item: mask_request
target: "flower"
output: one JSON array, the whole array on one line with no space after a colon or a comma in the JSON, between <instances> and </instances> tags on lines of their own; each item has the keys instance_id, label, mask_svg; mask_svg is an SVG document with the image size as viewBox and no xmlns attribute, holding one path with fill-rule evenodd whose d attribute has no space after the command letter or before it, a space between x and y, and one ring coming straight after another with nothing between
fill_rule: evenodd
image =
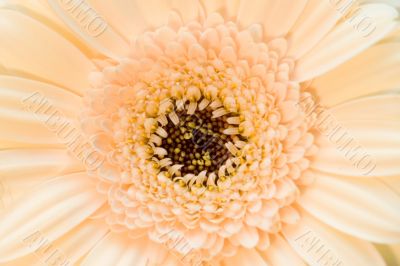
<instances>
[{"instance_id":1,"label":"flower","mask_svg":"<svg viewBox=\"0 0 400 266\"><path fill-rule=\"evenodd\" d=\"M30 265L36 255L42 262L53 265L198 265L210 263L227 265L385 265L384 259L371 243L395 244L400 242L400 196L397 192L400 154L399 124L398 57L398 3L394 1L247 1L149 0L144 2L134 1L52 1L48 3L15 1L4 1L0 10L0 32L4 40L0 43L2 112L0 140L1 176L4 209L0 221L0 262L9 265Z\"/></svg>"}]
</instances>

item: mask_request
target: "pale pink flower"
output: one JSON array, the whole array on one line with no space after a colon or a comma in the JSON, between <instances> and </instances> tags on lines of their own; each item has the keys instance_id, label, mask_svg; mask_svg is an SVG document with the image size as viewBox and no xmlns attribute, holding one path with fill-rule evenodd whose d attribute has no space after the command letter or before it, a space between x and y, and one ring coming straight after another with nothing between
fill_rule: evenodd
<instances>
[{"instance_id":1,"label":"pale pink flower","mask_svg":"<svg viewBox=\"0 0 400 266\"><path fill-rule=\"evenodd\" d=\"M48 265L203 265L385 265L385 259L372 243L395 244L400 242L400 178L400 77L398 1L262 0L207 0L29 1L0 1L0 124L0 177L3 208L0 212L0 264L5 265L32 265L38 261Z\"/></svg>"}]
</instances>

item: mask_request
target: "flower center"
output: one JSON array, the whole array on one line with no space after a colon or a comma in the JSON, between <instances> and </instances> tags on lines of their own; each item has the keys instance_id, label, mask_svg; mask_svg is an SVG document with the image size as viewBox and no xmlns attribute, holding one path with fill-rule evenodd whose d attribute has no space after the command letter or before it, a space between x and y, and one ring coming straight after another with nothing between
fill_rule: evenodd
<instances>
[{"instance_id":1,"label":"flower center","mask_svg":"<svg viewBox=\"0 0 400 266\"><path fill-rule=\"evenodd\" d=\"M241 134L243 130L240 127L240 123L244 118L236 111L229 110L229 105L224 105L220 99L208 97L204 87L189 86L187 93L184 97L168 97L163 99L157 107L157 115L148 107L145 125L146 141L150 156L146 157L155 164L156 171L185 187L192 189L193 184L199 187L213 187L219 184L219 180L223 181L234 173L234 169L239 166L240 144L246 143L247 138Z\"/></svg>"},{"instance_id":2,"label":"flower center","mask_svg":"<svg viewBox=\"0 0 400 266\"><path fill-rule=\"evenodd\" d=\"M165 126L160 125L159 135L163 140L155 145L165 150L168 154L161 153L155 155L158 160L169 158L173 165L177 165L181 168L175 172L176 176L184 176L188 174L197 175L204 170L208 174L215 173L217 182L218 179L217 172L222 165L228 158L233 157L225 145L230 142L234 141L232 135L225 134L224 131L228 129L230 125L227 120L233 114L227 114L217 117L213 116L213 110L211 106L204 107L205 100L201 99L203 110L198 110L193 114L188 114L184 107L175 113ZM161 168L161 170L167 170L167 166ZM177 109L177 101L173 104ZM188 105L190 109L190 102ZM204 180L204 186L206 181Z\"/></svg>"}]
</instances>

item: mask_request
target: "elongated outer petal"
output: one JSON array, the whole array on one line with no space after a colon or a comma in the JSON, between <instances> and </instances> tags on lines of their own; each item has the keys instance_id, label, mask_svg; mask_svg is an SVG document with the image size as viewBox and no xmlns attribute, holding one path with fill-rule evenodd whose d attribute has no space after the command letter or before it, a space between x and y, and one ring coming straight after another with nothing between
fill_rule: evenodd
<instances>
[{"instance_id":1,"label":"elongated outer petal","mask_svg":"<svg viewBox=\"0 0 400 266\"><path fill-rule=\"evenodd\" d=\"M163 246L150 241L147 237L138 239L133 241L121 235L118 235L114 233L109 233L105 238L96 245L82 261L82 266L111 265L121 266L130 265L145 266L155 262L160 263L168 259L168 252L167 248Z\"/></svg>"},{"instance_id":2,"label":"elongated outer petal","mask_svg":"<svg viewBox=\"0 0 400 266\"><path fill-rule=\"evenodd\" d=\"M92 220L88 219L77 226L55 241L53 242L45 242L44 235L37 234L35 239L39 242L42 241L43 246L30 254L8 262L1 266L13 266L30 265L34 266L53 265L80 265L79 263L94 246L105 237L109 230L103 220Z\"/></svg>"},{"instance_id":3,"label":"elongated outer petal","mask_svg":"<svg viewBox=\"0 0 400 266\"><path fill-rule=\"evenodd\" d=\"M335 118L340 121L373 121L382 120L390 122L396 123L400 122L400 91L398 92L387 92L387 93L358 98L354 100L350 101L344 103L331 108L330 109Z\"/></svg>"},{"instance_id":4,"label":"elongated outer petal","mask_svg":"<svg viewBox=\"0 0 400 266\"><path fill-rule=\"evenodd\" d=\"M271 243L267 250L263 251L259 251L263 258L271 265L289 265L304 266L306 265L302 258L298 255L296 251L288 244L287 240L282 237L282 236L277 234L272 238Z\"/></svg>"},{"instance_id":5,"label":"elongated outer petal","mask_svg":"<svg viewBox=\"0 0 400 266\"><path fill-rule=\"evenodd\" d=\"M69 117L74 118L80 114L82 107L82 98L75 93L64 88L55 86L47 83L15 76L0 75L0 106L17 109L24 109L29 102L29 99L33 100L31 96L34 95L39 95L46 99L56 108L65 115Z\"/></svg>"},{"instance_id":6,"label":"elongated outer petal","mask_svg":"<svg viewBox=\"0 0 400 266\"><path fill-rule=\"evenodd\" d=\"M151 28L160 27L166 25L169 17L172 11L178 12L185 22L195 19L199 16L200 5L197 0L175 0L171 1L153 0L148 1L132 0L101 1L90 0L88 1L99 14L106 19L108 23L127 40L134 40L137 35Z\"/></svg>"},{"instance_id":7,"label":"elongated outer petal","mask_svg":"<svg viewBox=\"0 0 400 266\"><path fill-rule=\"evenodd\" d=\"M263 0L258 0L254 1L241 1L238 13L238 17L237 19L240 24L245 27L255 23L258 23L263 26L265 34L267 38L272 38L285 36L290 30L306 6L307 1L305 0L292 1L288 0L279 1Z\"/></svg>"},{"instance_id":8,"label":"elongated outer petal","mask_svg":"<svg viewBox=\"0 0 400 266\"><path fill-rule=\"evenodd\" d=\"M14 149L10 150L0 150L0 212L2 211L15 200L34 187L56 176L73 172L84 170L83 166L64 149Z\"/></svg>"},{"instance_id":9,"label":"elongated outer petal","mask_svg":"<svg viewBox=\"0 0 400 266\"><path fill-rule=\"evenodd\" d=\"M58 257L53 258L52 261L54 261L57 259L61 260L63 259L73 265L81 258L85 256L90 250L106 236L109 231L107 224L101 219L91 220L93 219L88 219L83 222L61 237L52 243L53 249L57 249L58 253Z\"/></svg>"},{"instance_id":10,"label":"elongated outer petal","mask_svg":"<svg viewBox=\"0 0 400 266\"><path fill-rule=\"evenodd\" d=\"M308 188L299 200L299 204L310 213L325 223L337 229L357 237L371 241L381 243L398 243L400 240L400 211L400 190L396 190L391 181L379 178L371 179L364 179L345 177L335 177L320 173L315 173L316 178L314 183Z\"/></svg>"},{"instance_id":11,"label":"elongated outer petal","mask_svg":"<svg viewBox=\"0 0 400 266\"><path fill-rule=\"evenodd\" d=\"M291 29L288 39L290 44L288 50L288 55L296 59L301 57L315 46L318 42L322 40L328 32L332 30L341 17L346 14L351 6L341 4L340 2L338 6L329 1L309 0L305 8L293 27ZM351 1L347 1L347 3L352 3Z\"/></svg>"},{"instance_id":12,"label":"elongated outer petal","mask_svg":"<svg viewBox=\"0 0 400 266\"><path fill-rule=\"evenodd\" d=\"M315 88L321 104L325 106L333 106L359 97L377 93L381 93L387 90L395 89L400 90L400 58L399 49L400 51L400 42L391 42L376 45L370 48L331 71L313 80L311 86ZM370 112L365 112L372 116L374 114Z\"/></svg>"},{"instance_id":13,"label":"elongated outer petal","mask_svg":"<svg viewBox=\"0 0 400 266\"><path fill-rule=\"evenodd\" d=\"M350 18L337 26L321 41L309 52L300 58L297 63L295 72L294 79L298 81L303 81L308 80L327 72L355 56L390 33L398 23L394 20L398 17L398 12L393 7L383 4L368 4L360 7L360 9L356 12Z\"/></svg>"},{"instance_id":14,"label":"elongated outer petal","mask_svg":"<svg viewBox=\"0 0 400 266\"><path fill-rule=\"evenodd\" d=\"M32 0L28 1L24 0L2 0L0 4L1 8L13 10L17 10L22 13L31 17L40 22L44 24L48 27L57 32L72 43L82 51L85 55L92 56L99 52L92 49L72 31L68 27L55 13L49 5L47 0Z\"/></svg>"},{"instance_id":15,"label":"elongated outer petal","mask_svg":"<svg viewBox=\"0 0 400 266\"><path fill-rule=\"evenodd\" d=\"M2 37L0 44L0 63L10 72L16 74L23 73L21 74L51 82L60 86L68 88L76 93L81 94L89 87L88 74L93 70L94 66L84 54L70 42L49 28L32 18L16 11L0 9L0 34Z\"/></svg>"},{"instance_id":16,"label":"elongated outer petal","mask_svg":"<svg viewBox=\"0 0 400 266\"><path fill-rule=\"evenodd\" d=\"M75 93L64 88L43 82L19 77L0 75L0 126L2 129L0 133L0 148L7 148L32 147L63 147L62 143L68 142L66 138L62 139L62 135L74 139L80 126L75 123L81 111L82 104L81 97ZM74 127L76 132L72 132Z\"/></svg>"},{"instance_id":17,"label":"elongated outer petal","mask_svg":"<svg viewBox=\"0 0 400 266\"><path fill-rule=\"evenodd\" d=\"M257 249L250 249L240 248L234 256L226 258L222 261L222 265L225 266L267 266L269 265L263 258L256 250Z\"/></svg>"},{"instance_id":18,"label":"elongated outer petal","mask_svg":"<svg viewBox=\"0 0 400 266\"><path fill-rule=\"evenodd\" d=\"M353 265L376 266L384 266L385 264L380 255L371 243L349 236L333 229L317 220L303 211L301 220L295 225L288 226L283 229L283 233L288 242L307 263L312 266L323 265Z\"/></svg>"},{"instance_id":19,"label":"elongated outer petal","mask_svg":"<svg viewBox=\"0 0 400 266\"><path fill-rule=\"evenodd\" d=\"M109 57L114 58L127 54L129 46L127 41L123 39L107 21L104 17L100 16L98 13L88 1L48 1L48 3L61 20L76 34L92 48Z\"/></svg>"},{"instance_id":20,"label":"elongated outer petal","mask_svg":"<svg viewBox=\"0 0 400 266\"><path fill-rule=\"evenodd\" d=\"M95 187L91 179L84 173L77 173L60 177L50 181L38 187L17 201L0 216L0 262L2 263L33 252L41 247L44 242L50 243L73 228L84 220L104 203L105 199L96 192ZM39 236L41 241L37 240Z\"/></svg>"},{"instance_id":21,"label":"elongated outer petal","mask_svg":"<svg viewBox=\"0 0 400 266\"><path fill-rule=\"evenodd\" d=\"M366 177L375 177L396 175L400 173L400 124L399 108L400 102L400 98L397 94L389 95L379 95L362 98L337 106L331 109L321 112L321 119L317 122L316 127L322 132L322 136L318 140L318 144L320 148L318 152L312 161L311 168L321 171L343 175Z\"/></svg>"}]
</instances>

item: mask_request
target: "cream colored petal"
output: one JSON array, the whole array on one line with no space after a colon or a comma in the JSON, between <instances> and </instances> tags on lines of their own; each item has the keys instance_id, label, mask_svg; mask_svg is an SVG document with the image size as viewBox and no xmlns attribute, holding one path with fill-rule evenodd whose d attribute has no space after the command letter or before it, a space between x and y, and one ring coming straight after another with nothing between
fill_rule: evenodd
<instances>
[{"instance_id":1,"label":"cream colored petal","mask_svg":"<svg viewBox=\"0 0 400 266\"><path fill-rule=\"evenodd\" d=\"M334 68L355 56L390 33L395 27L397 22L395 20L399 13L393 8L387 5L381 4L368 4L360 7L361 8L345 21L340 24L333 30L309 52L300 58L296 66L294 77L295 80L302 81L308 80L320 75Z\"/></svg>"},{"instance_id":2,"label":"cream colored petal","mask_svg":"<svg viewBox=\"0 0 400 266\"><path fill-rule=\"evenodd\" d=\"M101 16L91 4L87 1L46 1L47 3L64 23L82 40L93 49L111 58L117 58L128 53L129 46L127 41L120 36L109 23L105 17Z\"/></svg>"},{"instance_id":3,"label":"cream colored petal","mask_svg":"<svg viewBox=\"0 0 400 266\"><path fill-rule=\"evenodd\" d=\"M237 252L234 256L223 259L221 264L224 266L265 266L269 265L256 250L257 249L251 249L239 248Z\"/></svg>"},{"instance_id":4,"label":"cream colored petal","mask_svg":"<svg viewBox=\"0 0 400 266\"><path fill-rule=\"evenodd\" d=\"M225 2L230 2L229 0L225 1L224 0L220 1L210 0L200 0L200 1L204 7L207 14L211 14L212 13L221 11L224 7L225 6Z\"/></svg>"},{"instance_id":5,"label":"cream colored petal","mask_svg":"<svg viewBox=\"0 0 400 266\"><path fill-rule=\"evenodd\" d=\"M141 24L145 23L144 24L145 28L150 28L150 29L162 26L167 24L168 20L171 15L171 12L176 11L181 17L185 22L196 19L200 13L201 7L199 1L195 0L173 0L169 1L157 0L149 0L145 1L135 0L136 1L131 1L130 6L136 11L131 11L137 14L141 19ZM132 37L132 34L129 34L129 37Z\"/></svg>"},{"instance_id":6,"label":"cream colored petal","mask_svg":"<svg viewBox=\"0 0 400 266\"><path fill-rule=\"evenodd\" d=\"M298 18L305 7L307 2L306 0L300 0L296 1L286 0L281 1L273 0L258 0L256 1L242 1L239 8L238 15L238 22L245 27L255 23L261 24L264 28L265 36L268 38L272 38L284 36L287 34Z\"/></svg>"},{"instance_id":7,"label":"cream colored petal","mask_svg":"<svg viewBox=\"0 0 400 266\"><path fill-rule=\"evenodd\" d=\"M275 1L279 3L279 4L276 8L268 10L268 11L265 15L266 19L262 22L265 29L266 37L271 38L279 37L284 36L289 32L301 14L304 10L308 0L301 0L295 1L287 0Z\"/></svg>"},{"instance_id":8,"label":"cream colored petal","mask_svg":"<svg viewBox=\"0 0 400 266\"><path fill-rule=\"evenodd\" d=\"M241 26L246 27L252 24L256 23L263 24L263 23L267 16L263 16L268 12L270 12L279 6L279 4L277 1L261 0L257 0L253 1L241 1L239 7L237 21Z\"/></svg>"},{"instance_id":9,"label":"cream colored petal","mask_svg":"<svg viewBox=\"0 0 400 266\"><path fill-rule=\"evenodd\" d=\"M290 47L289 45L288 55L298 59L312 48L332 29L342 16L348 12L349 8L348 6L341 3L335 4L331 1L309 0L303 12L291 30L289 38ZM353 1L345 1L349 3Z\"/></svg>"},{"instance_id":10,"label":"cream colored petal","mask_svg":"<svg viewBox=\"0 0 400 266\"><path fill-rule=\"evenodd\" d=\"M17 201L0 216L0 262L8 261L33 252L42 246L42 242L51 242L67 232L83 221L98 208L104 203L104 198L98 194L94 188L94 184L90 178L84 173L78 173L60 177L50 181L33 190ZM38 241L39 237L43 241Z\"/></svg>"},{"instance_id":11,"label":"cream colored petal","mask_svg":"<svg viewBox=\"0 0 400 266\"><path fill-rule=\"evenodd\" d=\"M40 259L33 253L30 254L11 261L4 263L2 263L2 266L20 266L29 265L33 265L41 263L41 265L39 266L44 266L42 265L44 264L40 262Z\"/></svg>"},{"instance_id":12,"label":"cream colored petal","mask_svg":"<svg viewBox=\"0 0 400 266\"><path fill-rule=\"evenodd\" d=\"M383 43L368 49L337 68L313 80L311 86L316 89L321 105L330 106L358 97L387 90L400 88L400 43Z\"/></svg>"},{"instance_id":13,"label":"cream colored petal","mask_svg":"<svg viewBox=\"0 0 400 266\"><path fill-rule=\"evenodd\" d=\"M362 121L365 120L383 120L387 121L400 122L400 90L399 93L390 93L382 94L366 97L364 97L341 104L331 108L330 110L336 119L341 121L354 120Z\"/></svg>"},{"instance_id":14,"label":"cream colored petal","mask_svg":"<svg viewBox=\"0 0 400 266\"><path fill-rule=\"evenodd\" d=\"M88 1L99 14L118 32L127 40L133 39L135 35L139 34L149 27L146 21L146 19L140 11L138 6L137 1L126 0L108 1L99 1L92 0Z\"/></svg>"},{"instance_id":15,"label":"cream colored petal","mask_svg":"<svg viewBox=\"0 0 400 266\"><path fill-rule=\"evenodd\" d=\"M400 124L391 122L372 120L366 121L344 121L339 124L336 129L328 131L329 136L322 141L322 138L317 141L320 148L318 152L312 161L311 167L322 171L344 175L349 175L361 177L374 177L395 175L400 173L400 167L399 163L400 159Z\"/></svg>"},{"instance_id":16,"label":"cream colored petal","mask_svg":"<svg viewBox=\"0 0 400 266\"><path fill-rule=\"evenodd\" d=\"M0 199L0 212L9 205L34 187L58 175L84 170L82 165L75 159L64 149L27 149L23 150L4 150L0 151Z\"/></svg>"},{"instance_id":17,"label":"cream colored petal","mask_svg":"<svg viewBox=\"0 0 400 266\"><path fill-rule=\"evenodd\" d=\"M281 265L304 266L306 265L303 260L291 246L287 242L281 235L276 235L272 237L270 245L266 251L259 251L262 257L271 265Z\"/></svg>"},{"instance_id":18,"label":"cream colored petal","mask_svg":"<svg viewBox=\"0 0 400 266\"><path fill-rule=\"evenodd\" d=\"M48 4L48 0L32 0L28 1L24 0L1 0L0 6L9 9L13 9L25 14L41 22L47 26L55 31L59 32L62 36L70 41L84 53L89 56L93 56L95 53L95 51L91 50L86 44L75 35L53 11Z\"/></svg>"},{"instance_id":19,"label":"cream colored petal","mask_svg":"<svg viewBox=\"0 0 400 266\"><path fill-rule=\"evenodd\" d=\"M400 40L400 27L396 27L398 28L392 32L385 38L380 42L382 43L399 42Z\"/></svg>"},{"instance_id":20,"label":"cream colored petal","mask_svg":"<svg viewBox=\"0 0 400 266\"><path fill-rule=\"evenodd\" d=\"M352 265L375 266L384 266L385 264L382 258L373 245L365 241L344 234L318 221L307 214L303 212L301 221L295 225L288 226L283 229L283 233L288 242L309 265Z\"/></svg>"},{"instance_id":21,"label":"cream colored petal","mask_svg":"<svg viewBox=\"0 0 400 266\"><path fill-rule=\"evenodd\" d=\"M395 7L399 9L400 9L400 2L397 0L360 0L360 3L377 3L375 2L383 3L394 6Z\"/></svg>"},{"instance_id":22,"label":"cream colored petal","mask_svg":"<svg viewBox=\"0 0 400 266\"><path fill-rule=\"evenodd\" d=\"M2 0L0 4L0 7L7 9L12 9L17 10L23 13L28 13L31 15L38 15L38 17L45 17L46 19L51 21L51 23L56 23L58 27L63 27L62 23L52 11L43 4L46 0L32 0L28 1L20 0Z\"/></svg>"},{"instance_id":23,"label":"cream colored petal","mask_svg":"<svg viewBox=\"0 0 400 266\"><path fill-rule=\"evenodd\" d=\"M39 22L27 16L17 12L4 9L0 11L0 34L2 37L0 44L0 63L11 73L17 74L21 73L39 78L67 88L79 94L83 93L89 85L87 76L93 68L91 62L75 47L68 41Z\"/></svg>"},{"instance_id":24,"label":"cream colored petal","mask_svg":"<svg viewBox=\"0 0 400 266\"><path fill-rule=\"evenodd\" d=\"M325 111L321 112L321 119L317 122L316 126L323 134L317 141L320 148L318 152L312 161L311 167L321 171L345 175L364 177L388 176L400 174L400 116L398 116L399 97L395 96L386 102L384 99L391 97L389 96L373 96L350 102L334 108L330 111ZM354 101L354 107L351 105Z\"/></svg>"},{"instance_id":25,"label":"cream colored petal","mask_svg":"<svg viewBox=\"0 0 400 266\"><path fill-rule=\"evenodd\" d=\"M335 177L320 173L315 173L316 178L314 183L310 187L306 189L299 201L300 205L315 217L337 229L357 237L370 241L382 243L393 243L400 242L400 200L400 191L392 187L391 183L386 180L378 178L374 179L366 179Z\"/></svg>"},{"instance_id":26,"label":"cream colored petal","mask_svg":"<svg viewBox=\"0 0 400 266\"><path fill-rule=\"evenodd\" d=\"M183 21L187 22L189 21L198 20L199 19L202 12L201 4L200 4L199 0L172 0L171 3L171 8L172 10L176 10L181 16L183 20ZM143 2L139 0L135 1L141 2Z\"/></svg>"},{"instance_id":27,"label":"cream colored petal","mask_svg":"<svg viewBox=\"0 0 400 266\"><path fill-rule=\"evenodd\" d=\"M199 2L201 3L204 8L206 14L211 14L215 12L217 12L221 14L227 19L235 20L237 18L238 12L240 6L241 0L221 0L217 1L213 0L200 0Z\"/></svg>"},{"instance_id":28,"label":"cream colored petal","mask_svg":"<svg viewBox=\"0 0 400 266\"><path fill-rule=\"evenodd\" d=\"M165 259L167 255L166 251L163 247L151 242L146 238L137 239L133 241L122 235L118 235L110 232L107 236L92 249L83 261L81 265L84 266L110 265L123 266L128 265L143 266L152 265L150 261L156 260L160 260L159 262Z\"/></svg>"},{"instance_id":29,"label":"cream colored petal","mask_svg":"<svg viewBox=\"0 0 400 266\"><path fill-rule=\"evenodd\" d=\"M68 261L71 265L75 265L77 261L88 253L95 245L101 241L104 236L109 232L109 228L103 219L99 219L95 220L87 220L77 226L69 232L63 236L52 243L52 247L58 251L57 254L52 260L48 262L49 264L53 261L58 257L62 260L65 257L64 261Z\"/></svg>"},{"instance_id":30,"label":"cream colored petal","mask_svg":"<svg viewBox=\"0 0 400 266\"><path fill-rule=\"evenodd\" d=\"M23 100L31 98L33 94L39 95L48 100L54 107L63 112L67 116L74 118L79 116L82 108L82 102L81 97L66 89L49 84L33 80L25 79L20 77L0 75L0 105L4 107L20 109L24 109L29 102Z\"/></svg>"},{"instance_id":31,"label":"cream colored petal","mask_svg":"<svg viewBox=\"0 0 400 266\"><path fill-rule=\"evenodd\" d=\"M102 240L108 232L110 230L103 220L90 220L88 219L55 241L53 242L44 242L43 247L39 248L33 253L5 264L10 266L15 265L47 266L48 265L81 265L80 262L95 245ZM38 237L34 240L41 241L44 235L38 235Z\"/></svg>"},{"instance_id":32,"label":"cream colored petal","mask_svg":"<svg viewBox=\"0 0 400 266\"><path fill-rule=\"evenodd\" d=\"M18 77L0 75L0 123L2 130L0 133L0 148L7 148L30 147L63 147L62 143L67 143L74 140L79 131L79 126L76 121L80 115L82 103L81 97L65 89L50 84Z\"/></svg>"},{"instance_id":33,"label":"cream colored petal","mask_svg":"<svg viewBox=\"0 0 400 266\"><path fill-rule=\"evenodd\" d=\"M35 114L29 111L0 107L0 126L2 130L0 132L0 148L13 147L46 147L59 148L63 147L62 142L56 137L58 136L46 127L46 121L50 119L51 115Z\"/></svg>"}]
</instances>

